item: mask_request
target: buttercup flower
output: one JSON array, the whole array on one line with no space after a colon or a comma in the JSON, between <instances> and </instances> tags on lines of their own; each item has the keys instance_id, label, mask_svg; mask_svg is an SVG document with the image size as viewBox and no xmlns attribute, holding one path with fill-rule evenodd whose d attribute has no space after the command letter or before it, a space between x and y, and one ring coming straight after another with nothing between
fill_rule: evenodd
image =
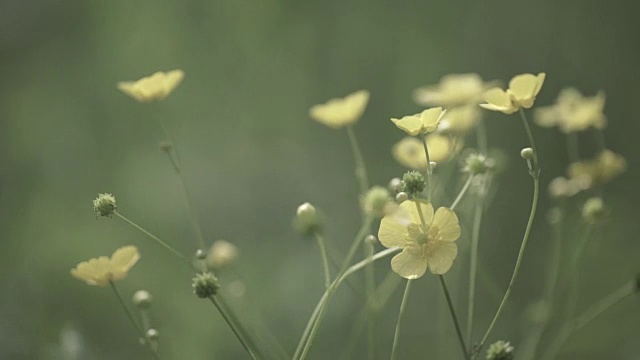
<instances>
[{"instance_id":1,"label":"buttercup flower","mask_svg":"<svg viewBox=\"0 0 640 360\"><path fill-rule=\"evenodd\" d=\"M406 132L408 135L413 136L429 133L435 131L439 124L442 117L446 111L439 107L436 108L428 109L419 114L405 116L400 119L392 118L391 121L400 129Z\"/></svg>"},{"instance_id":2,"label":"buttercup flower","mask_svg":"<svg viewBox=\"0 0 640 360\"><path fill-rule=\"evenodd\" d=\"M497 87L487 90L482 96L486 103L479 105L487 110L499 111L508 114L514 113L521 108L531 108L544 82L546 74L540 72L537 76L532 74L521 74L513 77L509 83L509 87L506 91Z\"/></svg>"},{"instance_id":3,"label":"buttercup flower","mask_svg":"<svg viewBox=\"0 0 640 360\"><path fill-rule=\"evenodd\" d=\"M184 72L181 70L173 70L166 73L164 72L157 72L147 77L144 77L136 81L120 82L116 85L119 90L140 102L150 102L164 99L180 84L184 77Z\"/></svg>"},{"instance_id":4,"label":"buttercup flower","mask_svg":"<svg viewBox=\"0 0 640 360\"><path fill-rule=\"evenodd\" d=\"M436 85L427 86L416 89L413 94L414 101L418 104L424 106L440 106L449 107L468 104L477 104L482 94L488 87L479 75L474 73L465 73L463 74L450 74L441 78L440 82Z\"/></svg>"},{"instance_id":5,"label":"buttercup flower","mask_svg":"<svg viewBox=\"0 0 640 360\"><path fill-rule=\"evenodd\" d=\"M411 200L402 202L397 211L384 217L381 221L378 237L381 243L388 248L399 247L404 250L391 260L391 266L394 272L407 279L415 279L421 277L426 272L427 266L433 274L444 274L450 269L457 254L457 246L454 242L460 235L460 228L456 214L451 210L445 207L439 208L435 213L431 204L421 201L417 201L422 213L424 224L417 209L416 201Z\"/></svg>"},{"instance_id":6,"label":"buttercup flower","mask_svg":"<svg viewBox=\"0 0 640 360\"><path fill-rule=\"evenodd\" d=\"M465 106L462 106L447 110L446 114L442 118L440 128L444 128L448 134L463 135L468 131L474 127L482 115L480 110L475 105L469 105Z\"/></svg>"},{"instance_id":7,"label":"buttercup flower","mask_svg":"<svg viewBox=\"0 0 640 360\"><path fill-rule=\"evenodd\" d=\"M105 286L112 281L120 280L125 278L129 270L136 264L140 257L138 250L135 246L126 246L116 250L110 258L105 256L94 258L84 262L79 263L75 268L71 270L71 275L78 279L85 281L88 285Z\"/></svg>"},{"instance_id":8,"label":"buttercup flower","mask_svg":"<svg viewBox=\"0 0 640 360\"><path fill-rule=\"evenodd\" d=\"M364 90L360 90L350 94L343 98L337 98L331 99L325 103L314 105L309 112L311 118L331 128L336 129L353 124L359 120L363 113L367 105L370 95L368 91Z\"/></svg>"},{"instance_id":9,"label":"buttercup flower","mask_svg":"<svg viewBox=\"0 0 640 360\"><path fill-rule=\"evenodd\" d=\"M427 168L426 153L425 155L424 146L421 140L413 137L405 137L392 147L392 154L395 160L405 167L424 172ZM462 145L460 139L455 146L449 137L433 133L427 136L427 146L431 161L438 163L442 163L449 159L452 151L459 149Z\"/></svg>"},{"instance_id":10,"label":"buttercup flower","mask_svg":"<svg viewBox=\"0 0 640 360\"><path fill-rule=\"evenodd\" d=\"M603 113L605 102L605 94L601 91L594 96L590 97L585 97L576 88L568 88L561 91L554 105L536 109L534 114L536 124L546 127L558 126L563 133L570 133L585 130L592 127L599 129L605 128L607 121L606 117Z\"/></svg>"},{"instance_id":11,"label":"buttercup flower","mask_svg":"<svg viewBox=\"0 0 640 360\"><path fill-rule=\"evenodd\" d=\"M602 184L610 181L623 173L626 169L626 160L620 155L608 149L601 152L597 157L593 159L576 162L569 165L568 172L569 177L572 179L583 177L587 177L591 180L591 184Z\"/></svg>"}]
</instances>

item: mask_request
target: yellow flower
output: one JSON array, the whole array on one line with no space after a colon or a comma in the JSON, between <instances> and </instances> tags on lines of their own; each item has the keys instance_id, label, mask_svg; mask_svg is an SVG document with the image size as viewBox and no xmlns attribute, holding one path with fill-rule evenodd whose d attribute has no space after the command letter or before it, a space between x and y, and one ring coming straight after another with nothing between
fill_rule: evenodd
<instances>
[{"instance_id":1,"label":"yellow flower","mask_svg":"<svg viewBox=\"0 0 640 360\"><path fill-rule=\"evenodd\" d=\"M626 169L626 161L621 155L617 154L610 150L606 149L600 153L597 157L593 159L576 162L569 165L568 172L569 178L574 179L588 177L591 184L602 184L610 181L623 173Z\"/></svg>"},{"instance_id":2,"label":"yellow flower","mask_svg":"<svg viewBox=\"0 0 640 360\"><path fill-rule=\"evenodd\" d=\"M536 123L541 126L546 127L558 126L562 132L569 133L586 130L591 127L602 129L606 127L607 120L603 112L605 101L605 94L599 91L595 96L589 97L585 97L576 88L568 88L561 91L554 105L536 109L535 116Z\"/></svg>"},{"instance_id":3,"label":"yellow flower","mask_svg":"<svg viewBox=\"0 0 640 360\"><path fill-rule=\"evenodd\" d=\"M103 256L79 263L75 268L71 270L71 274L76 278L85 281L88 285L106 286L112 281L120 280L126 277L128 272L136 263L140 257L138 250L135 246L126 246L116 250L112 255L111 258Z\"/></svg>"},{"instance_id":4,"label":"yellow flower","mask_svg":"<svg viewBox=\"0 0 640 360\"><path fill-rule=\"evenodd\" d=\"M404 250L391 260L391 266L394 272L407 279L415 279L420 277L426 272L427 266L433 274L444 274L450 269L457 254L457 245L453 242L458 239L461 233L457 215L449 208L441 207L435 213L431 204L421 201L406 200L402 203L397 211L384 217L381 221L378 237L381 243L388 248L399 247ZM417 209L417 205L421 208L420 214Z\"/></svg>"},{"instance_id":5,"label":"yellow flower","mask_svg":"<svg viewBox=\"0 0 640 360\"><path fill-rule=\"evenodd\" d=\"M531 108L544 82L546 74L540 72L537 76L532 74L521 74L513 77L509 83L509 87L506 91L497 87L487 90L482 97L487 103L479 105L487 110L499 111L508 114L514 113L521 108Z\"/></svg>"},{"instance_id":6,"label":"yellow flower","mask_svg":"<svg viewBox=\"0 0 640 360\"><path fill-rule=\"evenodd\" d=\"M392 147L392 155L396 161L405 167L424 172L427 168L426 156L422 141L413 137L405 137ZM450 158L452 151L457 150L463 146L460 139L455 146L449 137L437 134L430 134L427 138L427 145L430 156L430 160L437 163L441 163L446 161Z\"/></svg>"},{"instance_id":7,"label":"yellow flower","mask_svg":"<svg viewBox=\"0 0 640 360\"><path fill-rule=\"evenodd\" d=\"M391 121L400 129L406 132L408 135L415 136L419 134L426 134L435 131L439 124L442 116L447 112L440 107L424 110L422 113L413 115L405 116L400 119L392 118Z\"/></svg>"},{"instance_id":8,"label":"yellow flower","mask_svg":"<svg viewBox=\"0 0 640 360\"><path fill-rule=\"evenodd\" d=\"M482 94L488 87L479 75L474 73L466 73L464 74L450 74L441 78L440 82L436 85L427 86L416 89L413 94L414 101L418 104L424 106L440 106L449 107L468 104L477 104Z\"/></svg>"},{"instance_id":9,"label":"yellow flower","mask_svg":"<svg viewBox=\"0 0 640 360\"><path fill-rule=\"evenodd\" d=\"M311 118L331 128L336 129L353 124L359 120L363 113L367 105L370 95L368 91L364 90L360 90L350 94L343 98L335 98L330 100L323 104L318 104L311 107L309 113Z\"/></svg>"},{"instance_id":10,"label":"yellow flower","mask_svg":"<svg viewBox=\"0 0 640 360\"><path fill-rule=\"evenodd\" d=\"M453 108L448 110L441 120L440 130L445 131L450 134L463 135L468 131L473 128L481 117L481 112L475 105L467 105Z\"/></svg>"},{"instance_id":11,"label":"yellow flower","mask_svg":"<svg viewBox=\"0 0 640 360\"><path fill-rule=\"evenodd\" d=\"M120 82L116 85L119 90L140 102L150 102L164 99L180 84L184 77L184 72L181 70L173 70L166 73L164 72L157 72L147 77L144 77L136 81L124 82Z\"/></svg>"}]
</instances>

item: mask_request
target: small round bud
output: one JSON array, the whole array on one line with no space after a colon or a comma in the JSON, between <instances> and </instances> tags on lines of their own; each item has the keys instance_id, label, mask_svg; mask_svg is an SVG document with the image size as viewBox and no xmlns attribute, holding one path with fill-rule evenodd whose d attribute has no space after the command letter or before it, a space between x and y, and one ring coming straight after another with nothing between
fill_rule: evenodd
<instances>
[{"instance_id":1,"label":"small round bud","mask_svg":"<svg viewBox=\"0 0 640 360\"><path fill-rule=\"evenodd\" d=\"M322 217L319 213L314 206L307 202L298 207L296 213L295 223L294 224L297 230L306 235L311 235L317 232L322 231L323 222Z\"/></svg>"},{"instance_id":2,"label":"small round bud","mask_svg":"<svg viewBox=\"0 0 640 360\"><path fill-rule=\"evenodd\" d=\"M409 195L416 195L420 193L425 189L426 185L425 178L420 172L416 171L409 171L403 175L403 191Z\"/></svg>"},{"instance_id":3,"label":"small round bud","mask_svg":"<svg viewBox=\"0 0 640 360\"><path fill-rule=\"evenodd\" d=\"M164 140L159 142L159 147L162 151L169 152L172 148L173 146L171 141L167 140Z\"/></svg>"},{"instance_id":4,"label":"small round bud","mask_svg":"<svg viewBox=\"0 0 640 360\"><path fill-rule=\"evenodd\" d=\"M402 189L402 181L401 179L396 177L391 179L388 185L388 190L393 194L395 194L401 191Z\"/></svg>"},{"instance_id":5,"label":"small round bud","mask_svg":"<svg viewBox=\"0 0 640 360\"><path fill-rule=\"evenodd\" d=\"M135 306L141 309L148 309L151 305L153 299L151 294L148 291L144 290L137 290L132 297L132 301Z\"/></svg>"},{"instance_id":6,"label":"small round bud","mask_svg":"<svg viewBox=\"0 0 640 360\"><path fill-rule=\"evenodd\" d=\"M376 236L370 234L366 237L365 238L365 243L368 245L374 245L376 244L378 240L377 240Z\"/></svg>"},{"instance_id":7,"label":"small round bud","mask_svg":"<svg viewBox=\"0 0 640 360\"><path fill-rule=\"evenodd\" d=\"M399 192L396 196L396 201L397 203L401 203L405 201L409 198L407 193L403 192Z\"/></svg>"},{"instance_id":8,"label":"small round bud","mask_svg":"<svg viewBox=\"0 0 640 360\"><path fill-rule=\"evenodd\" d=\"M377 218L383 217L388 209L388 205L392 200L387 189L379 186L374 186L366 193L361 202L362 207L364 212L368 215Z\"/></svg>"},{"instance_id":9,"label":"small round bud","mask_svg":"<svg viewBox=\"0 0 640 360\"><path fill-rule=\"evenodd\" d=\"M103 193L104 194L99 194L97 198L93 202L94 211L101 216L105 216L110 217L115 213L116 207L116 201L115 197L111 194Z\"/></svg>"},{"instance_id":10,"label":"small round bud","mask_svg":"<svg viewBox=\"0 0 640 360\"><path fill-rule=\"evenodd\" d=\"M239 251L236 245L232 243L225 240L218 240L213 243L206 256L208 266L215 270L219 270L223 268L227 267L235 262L239 255Z\"/></svg>"},{"instance_id":11,"label":"small round bud","mask_svg":"<svg viewBox=\"0 0 640 360\"><path fill-rule=\"evenodd\" d=\"M206 258L207 255L205 251L201 249L198 249L195 254L195 256L198 260L202 260Z\"/></svg>"},{"instance_id":12,"label":"small round bud","mask_svg":"<svg viewBox=\"0 0 640 360\"><path fill-rule=\"evenodd\" d=\"M213 274L209 272L196 274L192 280L192 286L196 295L201 298L208 298L214 295L219 291L220 285L218 280Z\"/></svg>"},{"instance_id":13,"label":"small round bud","mask_svg":"<svg viewBox=\"0 0 640 360\"><path fill-rule=\"evenodd\" d=\"M584 204L582 208L582 216L585 221L589 223L594 224L606 220L607 214L607 210L601 198L597 197L592 197L587 200Z\"/></svg>"},{"instance_id":14,"label":"small round bud","mask_svg":"<svg viewBox=\"0 0 640 360\"><path fill-rule=\"evenodd\" d=\"M488 347L486 360L513 360L514 356L513 355L514 348L509 342L501 341L497 341Z\"/></svg>"},{"instance_id":15,"label":"small round bud","mask_svg":"<svg viewBox=\"0 0 640 360\"><path fill-rule=\"evenodd\" d=\"M533 160L534 158L534 152L532 148L528 147L523 149L522 149L520 154L523 159L528 160Z\"/></svg>"},{"instance_id":16,"label":"small round bud","mask_svg":"<svg viewBox=\"0 0 640 360\"><path fill-rule=\"evenodd\" d=\"M145 334L147 339L148 339L151 341L157 341L159 337L159 331L153 328L151 328L147 330Z\"/></svg>"}]
</instances>

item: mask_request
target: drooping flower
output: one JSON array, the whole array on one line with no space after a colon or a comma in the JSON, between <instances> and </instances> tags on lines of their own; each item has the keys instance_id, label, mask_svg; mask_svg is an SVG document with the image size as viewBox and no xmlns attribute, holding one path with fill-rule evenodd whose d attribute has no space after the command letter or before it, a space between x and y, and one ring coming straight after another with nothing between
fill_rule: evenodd
<instances>
[{"instance_id":1,"label":"drooping flower","mask_svg":"<svg viewBox=\"0 0 640 360\"><path fill-rule=\"evenodd\" d=\"M130 81L120 82L116 85L119 90L140 102L150 102L164 99L180 84L184 77L184 71L177 69L165 73L160 71L136 81Z\"/></svg>"},{"instance_id":2,"label":"drooping flower","mask_svg":"<svg viewBox=\"0 0 640 360\"><path fill-rule=\"evenodd\" d=\"M479 105L482 107L489 110L502 112L506 114L510 114L515 112L522 108L531 108L544 82L546 73L539 73L538 75L528 74L521 74L512 78L509 83L509 87L506 91L497 87L487 90L481 97L487 102Z\"/></svg>"},{"instance_id":3,"label":"drooping flower","mask_svg":"<svg viewBox=\"0 0 640 360\"><path fill-rule=\"evenodd\" d=\"M129 270L136 264L140 257L138 250L135 246L126 246L118 249L109 257L103 256L79 263L75 268L71 270L71 274L76 278L85 281L88 285L104 286L108 285L111 281L115 281L123 279L127 276Z\"/></svg>"},{"instance_id":4,"label":"drooping flower","mask_svg":"<svg viewBox=\"0 0 640 360\"><path fill-rule=\"evenodd\" d=\"M464 73L462 74L450 74L443 76L437 85L424 86L415 90L413 94L414 101L418 104L424 106L439 106L450 107L469 104L477 104L483 92L489 87L477 73Z\"/></svg>"},{"instance_id":5,"label":"drooping flower","mask_svg":"<svg viewBox=\"0 0 640 360\"><path fill-rule=\"evenodd\" d=\"M594 96L590 97L585 97L576 88L568 88L561 91L554 105L538 108L535 112L535 123L541 126L546 127L558 126L562 132L569 133L586 130L592 127L598 129L602 129L606 127L607 119L603 112L605 101L605 94L601 91Z\"/></svg>"},{"instance_id":6,"label":"drooping flower","mask_svg":"<svg viewBox=\"0 0 640 360\"><path fill-rule=\"evenodd\" d=\"M439 124L442 116L447 112L440 107L425 110L419 114L405 116L400 119L392 118L391 121L400 129L404 131L410 136L423 135L435 131Z\"/></svg>"},{"instance_id":7,"label":"drooping flower","mask_svg":"<svg viewBox=\"0 0 640 360\"><path fill-rule=\"evenodd\" d=\"M583 177L588 177L591 184L602 184L610 181L623 173L626 169L626 160L621 155L617 154L610 150L606 149L593 159L585 160L573 163L569 165L568 172L569 177L572 179Z\"/></svg>"},{"instance_id":8,"label":"drooping flower","mask_svg":"<svg viewBox=\"0 0 640 360\"><path fill-rule=\"evenodd\" d=\"M334 98L329 100L323 104L318 104L311 107L309 113L311 118L331 128L336 129L351 125L357 122L362 115L367 105L370 95L368 91L364 90L360 90L350 94L343 98Z\"/></svg>"},{"instance_id":9,"label":"drooping flower","mask_svg":"<svg viewBox=\"0 0 640 360\"><path fill-rule=\"evenodd\" d=\"M388 248L399 247L403 249L401 253L395 256L391 261L391 266L394 272L407 279L416 279L425 274L427 267L433 274L444 274L450 269L457 254L457 245L453 242L460 237L460 228L457 216L453 211L445 207L439 208L435 213L431 204L421 201L407 200L402 203L397 211L384 217L381 221L378 237L381 243Z\"/></svg>"},{"instance_id":10,"label":"drooping flower","mask_svg":"<svg viewBox=\"0 0 640 360\"><path fill-rule=\"evenodd\" d=\"M396 161L405 167L424 172L427 168L426 155L422 141L414 137L405 137L392 147L392 155ZM429 153L431 162L441 163L447 161L450 157L453 151L457 151L462 145L462 140L458 139L455 143L448 137L435 133L427 136L427 146Z\"/></svg>"}]
</instances>

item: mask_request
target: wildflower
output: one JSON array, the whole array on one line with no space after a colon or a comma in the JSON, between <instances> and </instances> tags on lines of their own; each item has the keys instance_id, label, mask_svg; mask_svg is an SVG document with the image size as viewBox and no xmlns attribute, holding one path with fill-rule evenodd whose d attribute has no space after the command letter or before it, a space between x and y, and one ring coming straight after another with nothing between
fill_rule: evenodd
<instances>
[{"instance_id":1,"label":"wildflower","mask_svg":"<svg viewBox=\"0 0 640 360\"><path fill-rule=\"evenodd\" d=\"M192 280L192 286L196 295L201 298L208 298L212 296L216 295L220 287L218 280L213 274L209 272L196 274Z\"/></svg>"},{"instance_id":2,"label":"wildflower","mask_svg":"<svg viewBox=\"0 0 640 360\"><path fill-rule=\"evenodd\" d=\"M446 111L440 107L424 110L422 113L413 115L405 116L400 119L392 118L391 121L400 129L404 131L410 136L423 135L435 131L439 124L442 117Z\"/></svg>"},{"instance_id":3,"label":"wildflower","mask_svg":"<svg viewBox=\"0 0 640 360\"><path fill-rule=\"evenodd\" d=\"M568 88L561 91L554 105L536 109L534 114L536 123L541 126L546 127L558 126L562 132L569 133L586 130L592 127L598 129L602 129L606 127L607 120L603 112L605 101L605 94L600 91L595 96L589 97L585 97L576 88Z\"/></svg>"},{"instance_id":4,"label":"wildflower","mask_svg":"<svg viewBox=\"0 0 640 360\"><path fill-rule=\"evenodd\" d=\"M551 197L554 198L564 198L573 196L581 191L586 190L591 187L592 182L590 177L585 175L581 175L574 178L557 177L552 180L549 184L548 190Z\"/></svg>"},{"instance_id":5,"label":"wildflower","mask_svg":"<svg viewBox=\"0 0 640 360\"><path fill-rule=\"evenodd\" d=\"M437 132L456 135L463 135L473 128L481 117L482 115L480 110L475 105L467 105L448 109L441 121Z\"/></svg>"},{"instance_id":6,"label":"wildflower","mask_svg":"<svg viewBox=\"0 0 640 360\"><path fill-rule=\"evenodd\" d=\"M439 208L435 213L431 204L421 201L405 201L400 206L400 210L384 217L381 221L378 237L383 245L388 248L399 247L404 250L391 260L391 266L394 272L407 279L415 279L420 277L426 272L427 266L433 274L444 274L450 269L457 254L457 247L454 242L460 235L460 228L456 214L450 209L443 207ZM420 206L420 212L416 209Z\"/></svg>"},{"instance_id":7,"label":"wildflower","mask_svg":"<svg viewBox=\"0 0 640 360\"><path fill-rule=\"evenodd\" d=\"M323 223L323 218L314 206L307 202L298 207L296 213L296 217L294 223L295 228L302 233L306 235L311 235L317 232L322 231Z\"/></svg>"},{"instance_id":8,"label":"wildflower","mask_svg":"<svg viewBox=\"0 0 640 360\"><path fill-rule=\"evenodd\" d=\"M420 105L425 106L443 106L448 107L474 103L478 102L482 94L488 87L479 75L474 73L466 73L462 74L450 74L442 77L438 84L419 88L414 91L413 96L415 102Z\"/></svg>"},{"instance_id":9,"label":"wildflower","mask_svg":"<svg viewBox=\"0 0 640 360\"><path fill-rule=\"evenodd\" d=\"M413 137L405 137L392 147L392 154L395 160L402 165L408 168L420 171L425 171L427 167L426 155L424 150L424 146L421 140ZM426 142L431 161L438 163L444 162L449 159L453 152L458 150L462 145L461 141L453 141L447 136L440 135L435 133L427 136Z\"/></svg>"},{"instance_id":10,"label":"wildflower","mask_svg":"<svg viewBox=\"0 0 640 360\"><path fill-rule=\"evenodd\" d=\"M532 74L521 74L513 77L509 83L509 87L506 91L497 87L487 90L483 95L483 99L487 102L479 105L487 110L499 111L508 114L516 112L521 108L531 108L537 95L541 89L546 75L545 73L539 73L537 76Z\"/></svg>"},{"instance_id":11,"label":"wildflower","mask_svg":"<svg viewBox=\"0 0 640 360\"><path fill-rule=\"evenodd\" d=\"M184 77L184 71L177 69L179 70L173 70L166 73L160 71L136 81L120 82L116 85L119 90L133 98L139 102L151 102L164 99L180 84Z\"/></svg>"},{"instance_id":12,"label":"wildflower","mask_svg":"<svg viewBox=\"0 0 640 360\"><path fill-rule=\"evenodd\" d=\"M495 169L495 164L494 160L482 154L474 153L470 153L465 159L463 169L462 167L462 172L472 175L484 174L491 170Z\"/></svg>"},{"instance_id":13,"label":"wildflower","mask_svg":"<svg viewBox=\"0 0 640 360\"><path fill-rule=\"evenodd\" d=\"M94 210L101 216L105 216L110 217L115 213L116 207L116 199L112 194L104 193L103 194L99 194L97 198L93 200L93 204Z\"/></svg>"},{"instance_id":14,"label":"wildflower","mask_svg":"<svg viewBox=\"0 0 640 360\"><path fill-rule=\"evenodd\" d=\"M501 341L497 341L488 347L486 360L512 360L514 357L513 352L514 348L509 342Z\"/></svg>"},{"instance_id":15,"label":"wildflower","mask_svg":"<svg viewBox=\"0 0 640 360\"><path fill-rule=\"evenodd\" d=\"M75 268L71 270L71 274L76 278L85 282L90 285L105 286L114 281L124 279L127 275L128 271L136 264L140 257L138 250L135 246L126 246L116 250L111 257L102 256L98 258L93 258L88 261L79 263Z\"/></svg>"},{"instance_id":16,"label":"wildflower","mask_svg":"<svg viewBox=\"0 0 640 360\"><path fill-rule=\"evenodd\" d=\"M350 94L343 98L335 98L330 100L323 104L318 104L311 107L309 113L311 118L331 128L336 129L351 125L357 122L362 115L368 102L370 94L367 90L360 90Z\"/></svg>"},{"instance_id":17,"label":"wildflower","mask_svg":"<svg viewBox=\"0 0 640 360\"><path fill-rule=\"evenodd\" d=\"M596 158L577 162L570 164L568 170L569 177L573 179L584 177L589 178L592 185L606 183L620 175L626 170L626 160L620 155L608 149L601 152Z\"/></svg>"},{"instance_id":18,"label":"wildflower","mask_svg":"<svg viewBox=\"0 0 640 360\"><path fill-rule=\"evenodd\" d=\"M361 201L363 210L368 215L377 218L381 218L387 213L392 210L395 204L392 199L390 195L388 190L383 187L378 186L374 186L365 194Z\"/></svg>"},{"instance_id":19,"label":"wildflower","mask_svg":"<svg viewBox=\"0 0 640 360\"><path fill-rule=\"evenodd\" d=\"M141 309L148 309L151 305L153 297L152 296L148 291L144 290L139 290L134 293L134 294L132 298L132 302L133 302L135 306Z\"/></svg>"},{"instance_id":20,"label":"wildflower","mask_svg":"<svg viewBox=\"0 0 640 360\"><path fill-rule=\"evenodd\" d=\"M215 270L219 270L232 264L237 258L239 254L239 250L233 243L223 240L218 240L213 243L208 252L206 256L207 264L210 267Z\"/></svg>"}]
</instances>

